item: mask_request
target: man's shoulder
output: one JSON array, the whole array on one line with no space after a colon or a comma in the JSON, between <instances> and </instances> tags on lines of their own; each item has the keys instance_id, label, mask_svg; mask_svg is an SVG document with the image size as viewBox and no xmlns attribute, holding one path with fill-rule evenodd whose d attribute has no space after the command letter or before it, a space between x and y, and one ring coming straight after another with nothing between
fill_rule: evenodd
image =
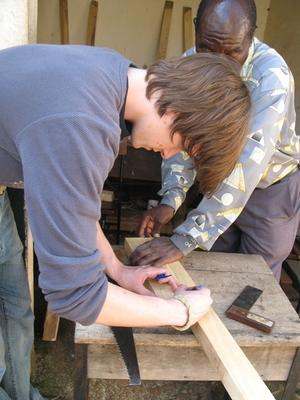
<instances>
[{"instance_id":1,"label":"man's shoulder","mask_svg":"<svg viewBox=\"0 0 300 400\"><path fill-rule=\"evenodd\" d=\"M284 89L289 90L291 80L293 79L292 74L286 62L282 56L274 49L265 43L260 41L255 38L254 41L254 50L252 60L252 77L257 83L259 87L262 91L266 91L278 89Z\"/></svg>"}]
</instances>

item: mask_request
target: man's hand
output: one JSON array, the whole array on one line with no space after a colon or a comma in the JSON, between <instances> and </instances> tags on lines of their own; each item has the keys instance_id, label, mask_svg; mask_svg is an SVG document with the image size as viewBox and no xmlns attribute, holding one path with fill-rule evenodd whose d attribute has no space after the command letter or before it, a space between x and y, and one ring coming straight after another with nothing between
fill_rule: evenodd
<instances>
[{"instance_id":1,"label":"man's hand","mask_svg":"<svg viewBox=\"0 0 300 400\"><path fill-rule=\"evenodd\" d=\"M141 237L150 237L160 233L162 226L168 223L172 219L175 210L171 207L167 205L161 204L143 213L142 220L138 229L138 235Z\"/></svg>"},{"instance_id":2,"label":"man's hand","mask_svg":"<svg viewBox=\"0 0 300 400\"><path fill-rule=\"evenodd\" d=\"M137 247L130 257L131 265L151 265L153 266L162 265L173 262L179 260L183 257L183 253L175 246L169 238L165 237L160 237L147 242Z\"/></svg>"},{"instance_id":3,"label":"man's hand","mask_svg":"<svg viewBox=\"0 0 300 400\"><path fill-rule=\"evenodd\" d=\"M123 266L119 271L118 275L116 278L117 283L122 287L128 290L142 295L151 296L155 296L155 294L149 290L144 286L146 279L155 279L156 276L160 274L164 274L168 275L169 273L165 268L159 267L161 268L148 266L138 267L133 267ZM168 283L174 292L178 286L176 279L172 276L168 276L165 278L159 279L158 283L163 284Z\"/></svg>"}]
</instances>

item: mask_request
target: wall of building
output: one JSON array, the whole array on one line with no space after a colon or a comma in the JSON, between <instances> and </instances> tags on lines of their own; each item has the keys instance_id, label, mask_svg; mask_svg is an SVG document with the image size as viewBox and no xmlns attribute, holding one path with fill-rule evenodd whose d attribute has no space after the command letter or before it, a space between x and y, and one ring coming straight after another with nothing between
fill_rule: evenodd
<instances>
[{"instance_id":1,"label":"wall of building","mask_svg":"<svg viewBox=\"0 0 300 400\"><path fill-rule=\"evenodd\" d=\"M151 64L155 60L165 0L100 0L99 5L95 45L111 47L119 51L142 66ZM38 41L46 43L60 43L59 12L59 1L39 0L39 10ZM192 7L194 17L200 0L173 0L174 4L167 55L169 57L179 55L183 52L183 38L182 23L183 7ZM69 0L69 20L70 42L74 44L85 44L89 5L90 0ZM257 36L263 38L270 0L258 0L258 25Z\"/></svg>"},{"instance_id":2,"label":"wall of building","mask_svg":"<svg viewBox=\"0 0 300 400\"><path fill-rule=\"evenodd\" d=\"M300 108L300 25L299 21L300 15L300 0L272 0L271 3L269 15L266 26L265 35L265 41L279 52L285 59L292 71L295 80L296 92L295 100L297 113L299 116ZM296 129L299 135L300 133L300 119L298 118Z\"/></svg>"}]
</instances>

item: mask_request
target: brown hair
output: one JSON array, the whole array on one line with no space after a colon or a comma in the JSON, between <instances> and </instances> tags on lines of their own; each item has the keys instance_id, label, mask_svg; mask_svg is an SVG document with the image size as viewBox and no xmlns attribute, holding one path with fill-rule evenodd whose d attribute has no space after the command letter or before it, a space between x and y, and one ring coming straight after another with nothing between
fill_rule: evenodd
<instances>
[{"instance_id":1,"label":"brown hair","mask_svg":"<svg viewBox=\"0 0 300 400\"><path fill-rule=\"evenodd\" d=\"M182 134L185 149L194 159L201 192L209 196L215 192L224 179L230 175L242 150L248 131L250 109L251 105L250 96L247 88L240 76L240 68L239 64L225 56L211 53L199 53L192 56L167 60L161 60L152 65L147 72L146 78L148 82L146 94L148 99L157 92L156 108L161 117L167 112L172 112L175 116L171 128L171 136L176 132Z\"/></svg>"}]
</instances>

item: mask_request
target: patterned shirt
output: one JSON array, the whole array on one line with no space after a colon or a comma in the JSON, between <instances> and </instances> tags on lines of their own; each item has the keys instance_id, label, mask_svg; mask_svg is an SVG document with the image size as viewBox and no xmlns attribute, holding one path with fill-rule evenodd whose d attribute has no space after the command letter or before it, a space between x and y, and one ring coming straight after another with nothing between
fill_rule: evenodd
<instances>
[{"instance_id":1,"label":"patterned shirt","mask_svg":"<svg viewBox=\"0 0 300 400\"><path fill-rule=\"evenodd\" d=\"M255 188L266 188L297 170L300 160L300 138L295 132L294 83L293 77L283 58L274 49L254 38L250 48L248 57L242 68L241 75L247 84L251 94L252 104L250 131L242 153L231 175L223 182L211 198L204 197L197 208L189 213L185 222L176 228L171 240L185 255L198 247L208 251L220 235L225 232L236 219L242 211ZM184 151L162 162L162 188L159 193L163 198L160 204L167 204L177 210L184 200L187 192L193 183L196 175L192 159ZM186 55L194 54L196 49L189 49Z\"/></svg>"}]
</instances>

